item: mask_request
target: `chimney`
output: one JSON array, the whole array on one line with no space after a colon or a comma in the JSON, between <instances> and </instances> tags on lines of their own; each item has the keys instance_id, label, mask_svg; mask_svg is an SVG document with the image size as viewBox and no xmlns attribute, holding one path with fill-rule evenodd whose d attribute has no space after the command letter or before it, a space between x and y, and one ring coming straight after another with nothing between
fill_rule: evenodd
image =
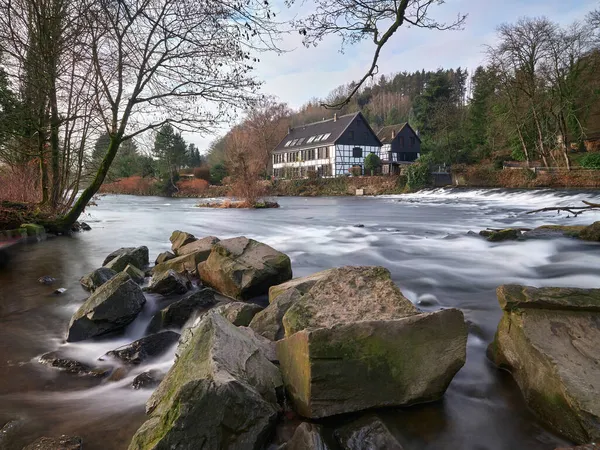
<instances>
[{"instance_id":1,"label":"chimney","mask_svg":"<svg viewBox=\"0 0 600 450\"><path fill-rule=\"evenodd\" d=\"M337 120L337 113L334 113L333 120L335 123Z\"/></svg>"},{"instance_id":2,"label":"chimney","mask_svg":"<svg viewBox=\"0 0 600 450\"><path fill-rule=\"evenodd\" d=\"M392 139L394 139L396 135L396 133L394 129L392 129Z\"/></svg>"}]
</instances>

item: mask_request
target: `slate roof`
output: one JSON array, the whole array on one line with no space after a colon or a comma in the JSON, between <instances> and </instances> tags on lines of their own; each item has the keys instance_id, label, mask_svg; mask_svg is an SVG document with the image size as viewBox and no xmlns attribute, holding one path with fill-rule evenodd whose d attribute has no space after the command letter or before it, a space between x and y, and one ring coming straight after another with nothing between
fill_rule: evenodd
<instances>
[{"instance_id":1,"label":"slate roof","mask_svg":"<svg viewBox=\"0 0 600 450\"><path fill-rule=\"evenodd\" d=\"M387 126L381 128L377 134L378 139L379 138L383 145L387 144L391 144L394 138L392 138L392 131L395 131L395 137L406 127L408 127L421 143L421 139L407 122L405 123Z\"/></svg>"},{"instance_id":2,"label":"slate roof","mask_svg":"<svg viewBox=\"0 0 600 450\"><path fill-rule=\"evenodd\" d=\"M298 150L334 144L340 137L357 116L362 113L358 112L337 117L337 121L333 118L292 128L279 144L275 148L273 152ZM302 144L291 145L285 146L287 142L295 140L302 140ZM322 136L323 135L328 136L318 141L307 142L312 137Z\"/></svg>"}]
</instances>

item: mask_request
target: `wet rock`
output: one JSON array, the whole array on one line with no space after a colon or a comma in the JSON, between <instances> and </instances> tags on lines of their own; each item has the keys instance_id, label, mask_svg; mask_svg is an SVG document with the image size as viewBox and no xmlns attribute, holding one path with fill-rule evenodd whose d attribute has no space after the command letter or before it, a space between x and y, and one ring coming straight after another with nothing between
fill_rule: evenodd
<instances>
[{"instance_id":1,"label":"wet rock","mask_svg":"<svg viewBox=\"0 0 600 450\"><path fill-rule=\"evenodd\" d=\"M189 274L196 275L198 264L203 261L202 256L202 252L198 252L196 253L191 253L173 258L159 264L154 267L153 272L155 274L165 272L169 270L172 270L181 275Z\"/></svg>"},{"instance_id":2,"label":"wet rock","mask_svg":"<svg viewBox=\"0 0 600 450\"><path fill-rule=\"evenodd\" d=\"M13 437L26 422L24 418L13 418L4 423L0 421L0 448L10 448L9 443L13 438Z\"/></svg>"},{"instance_id":3,"label":"wet rock","mask_svg":"<svg viewBox=\"0 0 600 450\"><path fill-rule=\"evenodd\" d=\"M600 220L584 228L579 234L579 238L583 240L595 242L600 242Z\"/></svg>"},{"instance_id":4,"label":"wet rock","mask_svg":"<svg viewBox=\"0 0 600 450\"><path fill-rule=\"evenodd\" d=\"M122 380L127 376L129 372L128 368L124 367L117 367L111 372L109 377L108 377L107 381L112 382L117 382Z\"/></svg>"},{"instance_id":5,"label":"wet rock","mask_svg":"<svg viewBox=\"0 0 600 450\"><path fill-rule=\"evenodd\" d=\"M172 250L176 255L179 248L183 246L193 242L196 240L195 236L189 233L177 230L172 233L170 240L172 246Z\"/></svg>"},{"instance_id":6,"label":"wet rock","mask_svg":"<svg viewBox=\"0 0 600 450\"><path fill-rule=\"evenodd\" d=\"M439 301L438 301L437 297L432 294L424 294L418 297L417 304L419 306L429 307L439 305Z\"/></svg>"},{"instance_id":7,"label":"wet rock","mask_svg":"<svg viewBox=\"0 0 600 450\"><path fill-rule=\"evenodd\" d=\"M62 287L57 289L53 292L56 295L60 295L67 291L67 289Z\"/></svg>"},{"instance_id":8,"label":"wet rock","mask_svg":"<svg viewBox=\"0 0 600 450\"><path fill-rule=\"evenodd\" d=\"M159 356L164 353L176 344L180 336L178 333L171 331L163 331L158 333L144 337L129 344L108 352L103 358L108 357L118 359L127 364L138 364Z\"/></svg>"},{"instance_id":9,"label":"wet rock","mask_svg":"<svg viewBox=\"0 0 600 450\"><path fill-rule=\"evenodd\" d=\"M168 271L155 273L152 278L148 290L166 296L174 294L182 294L188 291L191 286L190 281L185 277L172 270L166 270Z\"/></svg>"},{"instance_id":10,"label":"wet rock","mask_svg":"<svg viewBox=\"0 0 600 450\"><path fill-rule=\"evenodd\" d=\"M42 284L49 285L53 284L56 280L56 278L49 276L43 276L38 279L38 282Z\"/></svg>"},{"instance_id":11,"label":"wet rock","mask_svg":"<svg viewBox=\"0 0 600 450\"><path fill-rule=\"evenodd\" d=\"M253 330L251 328L247 327L240 326L239 329L245 333L252 339L259 349L268 360L278 365L279 361L277 354L276 343L258 334Z\"/></svg>"},{"instance_id":12,"label":"wet rock","mask_svg":"<svg viewBox=\"0 0 600 450\"><path fill-rule=\"evenodd\" d=\"M158 255L155 261L155 265L157 265L177 257L172 253L168 251L167 252L163 252Z\"/></svg>"},{"instance_id":13,"label":"wet rock","mask_svg":"<svg viewBox=\"0 0 600 450\"><path fill-rule=\"evenodd\" d=\"M143 269L149 265L149 252L147 246L142 246L135 248L131 247L118 249L107 256L103 264L104 267L107 267L117 272L122 272L129 263L140 269Z\"/></svg>"},{"instance_id":14,"label":"wet rock","mask_svg":"<svg viewBox=\"0 0 600 450\"><path fill-rule=\"evenodd\" d=\"M454 376L465 363L466 355L467 328L461 310L447 309L431 313L413 315L397 320L377 320L342 323L329 328L305 329L277 342L277 351L286 388L297 412L307 418L316 418L379 407L411 405L440 399Z\"/></svg>"},{"instance_id":15,"label":"wet rock","mask_svg":"<svg viewBox=\"0 0 600 450\"><path fill-rule=\"evenodd\" d=\"M509 229L505 229L496 231L492 230L483 230L479 232L480 236L485 237L487 241L492 242L499 242L509 240L516 240L520 237L522 233L520 230L508 228Z\"/></svg>"},{"instance_id":16,"label":"wet rock","mask_svg":"<svg viewBox=\"0 0 600 450\"><path fill-rule=\"evenodd\" d=\"M600 443L596 444L597 443L591 443L585 445L573 447L565 447L557 448L554 450L600 450Z\"/></svg>"},{"instance_id":17,"label":"wet rock","mask_svg":"<svg viewBox=\"0 0 600 450\"><path fill-rule=\"evenodd\" d=\"M488 355L495 364L510 371L518 384L528 405L547 426L577 443L583 444L600 440L600 382L600 305L600 289L550 288L537 288L505 284L497 289L498 298L504 313L498 327L494 341L488 348Z\"/></svg>"},{"instance_id":18,"label":"wet rock","mask_svg":"<svg viewBox=\"0 0 600 450\"><path fill-rule=\"evenodd\" d=\"M311 281L318 280L288 309L283 318L283 324L285 331L285 336L290 336L297 332L306 328L329 327L336 324L358 321L397 319L408 316L418 314L419 310L405 297L391 279L390 271L382 267L362 266L364 267L347 266L327 270L311 276Z\"/></svg>"},{"instance_id":19,"label":"wet rock","mask_svg":"<svg viewBox=\"0 0 600 450\"><path fill-rule=\"evenodd\" d=\"M263 307L252 303L236 302L230 302L232 303L227 303L215 309L215 312L217 312L223 316L233 324L237 326L248 326L255 315L264 309Z\"/></svg>"},{"instance_id":20,"label":"wet rock","mask_svg":"<svg viewBox=\"0 0 600 450\"><path fill-rule=\"evenodd\" d=\"M394 450L403 450L403 447L391 433L385 424L375 415L368 415L335 431L335 436L341 447L345 450L379 449Z\"/></svg>"},{"instance_id":21,"label":"wet rock","mask_svg":"<svg viewBox=\"0 0 600 450\"><path fill-rule=\"evenodd\" d=\"M139 284L141 284L144 282L145 274L142 270L139 269L135 266L131 264L128 264L123 271L129 275L133 281Z\"/></svg>"},{"instance_id":22,"label":"wet rock","mask_svg":"<svg viewBox=\"0 0 600 450\"><path fill-rule=\"evenodd\" d=\"M80 341L112 332L121 330L135 319L141 310L146 300L139 286L126 273L121 272L99 287L78 310L71 319L68 332L67 341L72 342Z\"/></svg>"},{"instance_id":23,"label":"wet rock","mask_svg":"<svg viewBox=\"0 0 600 450\"><path fill-rule=\"evenodd\" d=\"M45 365L62 370L68 373L82 376L101 377L105 377L110 373L111 369L106 367L93 367L67 357L58 352L50 352L43 355L39 358L39 362Z\"/></svg>"},{"instance_id":24,"label":"wet rock","mask_svg":"<svg viewBox=\"0 0 600 450\"><path fill-rule=\"evenodd\" d=\"M279 410L276 392L282 384L278 369L264 357L252 340L244 333L221 316L213 313L207 315L189 335L190 339L179 346L179 358L147 402L147 411L150 417L135 434L128 450L141 450L169 448L207 450L222 448L235 449L262 449L275 425Z\"/></svg>"},{"instance_id":25,"label":"wet rock","mask_svg":"<svg viewBox=\"0 0 600 450\"><path fill-rule=\"evenodd\" d=\"M30 444L23 448L23 450L82 450L82 439L78 437L74 437L63 435L63 436L56 438L43 437Z\"/></svg>"},{"instance_id":26,"label":"wet rock","mask_svg":"<svg viewBox=\"0 0 600 450\"><path fill-rule=\"evenodd\" d=\"M236 238L223 240L215 244L207 260L198 265L198 272L203 283L223 294L238 299L248 299L262 295L267 294L270 287L284 282L292 278L291 262L288 256L264 244L245 237Z\"/></svg>"},{"instance_id":27,"label":"wet rock","mask_svg":"<svg viewBox=\"0 0 600 450\"><path fill-rule=\"evenodd\" d=\"M160 383L164 378L166 374L159 370L151 370L142 373L137 376L133 379L132 385L133 389L153 389L160 384Z\"/></svg>"},{"instance_id":28,"label":"wet rock","mask_svg":"<svg viewBox=\"0 0 600 450\"><path fill-rule=\"evenodd\" d=\"M71 226L70 231L73 232L79 232L82 230L81 225L80 223L76 221Z\"/></svg>"},{"instance_id":29,"label":"wet rock","mask_svg":"<svg viewBox=\"0 0 600 450\"><path fill-rule=\"evenodd\" d=\"M296 428L291 440L283 447L286 450L330 450L330 447L325 442L322 436L321 426L314 424L304 422Z\"/></svg>"},{"instance_id":30,"label":"wet rock","mask_svg":"<svg viewBox=\"0 0 600 450\"><path fill-rule=\"evenodd\" d=\"M255 315L248 326L260 335L270 340L274 341L282 339L285 333L283 325L283 318L288 309L296 302L300 299L302 295L300 291L294 288L290 288L282 293L278 292L278 294L267 307ZM271 288L271 292L278 286ZM271 293L270 299L274 296Z\"/></svg>"},{"instance_id":31,"label":"wet rock","mask_svg":"<svg viewBox=\"0 0 600 450\"><path fill-rule=\"evenodd\" d=\"M152 333L158 332L162 329L181 329L192 316L196 312L203 312L208 310L216 305L218 301L215 297L215 293L211 288L206 288L190 294L159 311L154 315L148 327L147 332Z\"/></svg>"},{"instance_id":32,"label":"wet rock","mask_svg":"<svg viewBox=\"0 0 600 450\"><path fill-rule=\"evenodd\" d=\"M80 284L86 289L93 292L94 291L116 275L118 273L113 270L105 267L102 267L91 272L80 279Z\"/></svg>"},{"instance_id":33,"label":"wet rock","mask_svg":"<svg viewBox=\"0 0 600 450\"><path fill-rule=\"evenodd\" d=\"M81 222L80 227L81 225L81 230L86 231L91 231L92 229L90 225L85 222Z\"/></svg>"},{"instance_id":34,"label":"wet rock","mask_svg":"<svg viewBox=\"0 0 600 450\"><path fill-rule=\"evenodd\" d=\"M366 226L363 224L357 224L353 226L356 228L363 228Z\"/></svg>"},{"instance_id":35,"label":"wet rock","mask_svg":"<svg viewBox=\"0 0 600 450\"><path fill-rule=\"evenodd\" d=\"M43 226L35 224L23 224L18 228L25 232L27 236L43 236L45 233L45 229Z\"/></svg>"},{"instance_id":36,"label":"wet rock","mask_svg":"<svg viewBox=\"0 0 600 450\"><path fill-rule=\"evenodd\" d=\"M196 240L192 242L182 246L177 250L177 255L181 256L193 253L198 253L198 263L207 259L211 252L212 248L215 243L219 242L219 238L213 236L209 236L204 238Z\"/></svg>"},{"instance_id":37,"label":"wet rock","mask_svg":"<svg viewBox=\"0 0 600 450\"><path fill-rule=\"evenodd\" d=\"M571 237L575 238L579 236L580 231L585 227L581 226L563 226L545 225L526 232L521 236L525 239L554 239L560 237Z\"/></svg>"}]
</instances>

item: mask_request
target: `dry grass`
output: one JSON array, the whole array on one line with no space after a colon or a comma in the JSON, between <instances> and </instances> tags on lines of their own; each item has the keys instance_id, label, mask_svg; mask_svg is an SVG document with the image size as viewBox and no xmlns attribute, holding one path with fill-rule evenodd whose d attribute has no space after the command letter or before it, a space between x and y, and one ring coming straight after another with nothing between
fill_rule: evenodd
<instances>
[{"instance_id":1,"label":"dry grass","mask_svg":"<svg viewBox=\"0 0 600 450\"><path fill-rule=\"evenodd\" d=\"M41 189L39 185L39 172L37 164L33 163L20 166L9 167L9 166L0 167L0 200L27 203L38 203L42 201Z\"/></svg>"}]
</instances>

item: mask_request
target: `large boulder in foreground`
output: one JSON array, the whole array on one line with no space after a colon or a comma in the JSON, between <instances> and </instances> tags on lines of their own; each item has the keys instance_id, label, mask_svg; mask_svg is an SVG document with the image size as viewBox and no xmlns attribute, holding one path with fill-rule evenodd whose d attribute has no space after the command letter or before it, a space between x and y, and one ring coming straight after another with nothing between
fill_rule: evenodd
<instances>
[{"instance_id":1,"label":"large boulder in foreground","mask_svg":"<svg viewBox=\"0 0 600 450\"><path fill-rule=\"evenodd\" d=\"M113 270L105 267L101 267L84 276L80 279L80 283L83 287L89 291L94 291L116 275L118 273Z\"/></svg>"},{"instance_id":2,"label":"large boulder in foreground","mask_svg":"<svg viewBox=\"0 0 600 450\"><path fill-rule=\"evenodd\" d=\"M107 256L103 264L104 267L107 267L117 272L121 272L130 264L131 264L139 269L143 269L149 265L149 252L147 246L141 246L136 248L131 247L127 248L121 248L113 252Z\"/></svg>"},{"instance_id":3,"label":"large boulder in foreground","mask_svg":"<svg viewBox=\"0 0 600 450\"><path fill-rule=\"evenodd\" d=\"M397 320L365 321L339 324L329 328L306 329L277 342L277 351L286 388L297 412L308 418L319 418L366 409L393 406L402 406L431 401L441 398L457 371L464 365L466 358L467 329L462 312L455 309L448 309L430 313L413 315Z\"/></svg>"},{"instance_id":4,"label":"large boulder in foreground","mask_svg":"<svg viewBox=\"0 0 600 450\"><path fill-rule=\"evenodd\" d=\"M231 239L225 239L215 244L207 260L198 265L198 273L203 283L215 289L221 293L237 299L245 300L269 293L270 287L284 282L292 278L292 265L288 256L263 243L244 237L238 237Z\"/></svg>"},{"instance_id":5,"label":"large boulder in foreground","mask_svg":"<svg viewBox=\"0 0 600 450\"><path fill-rule=\"evenodd\" d=\"M121 272L99 287L76 312L71 319L68 332L67 341L74 342L83 340L120 330L133 321L142 309L146 301L140 287L131 279L127 273Z\"/></svg>"},{"instance_id":6,"label":"large boulder in foreground","mask_svg":"<svg viewBox=\"0 0 600 450\"><path fill-rule=\"evenodd\" d=\"M504 284L497 289L498 298L504 313L498 327L494 341L488 349L488 355L495 364L510 371L518 384L528 405L546 425L577 443L587 443L600 440L600 332L600 289L552 288L538 288Z\"/></svg>"},{"instance_id":7,"label":"large boulder in foreground","mask_svg":"<svg viewBox=\"0 0 600 450\"><path fill-rule=\"evenodd\" d=\"M282 385L279 371L262 353L247 334L237 328L219 314L208 313L181 344L178 350L179 357L165 378L147 402L147 411L150 416L133 437L129 450L171 449L188 450L238 449L243 450L262 449L274 427L279 410L276 391Z\"/></svg>"},{"instance_id":8,"label":"large boulder in foreground","mask_svg":"<svg viewBox=\"0 0 600 450\"><path fill-rule=\"evenodd\" d=\"M207 311L219 303L215 295L215 291L209 288L205 288L190 294L155 313L148 326L147 332L154 333L163 329L181 329L194 313L201 313Z\"/></svg>"},{"instance_id":9,"label":"large boulder in foreground","mask_svg":"<svg viewBox=\"0 0 600 450\"><path fill-rule=\"evenodd\" d=\"M256 314L250 322L249 327L262 336L273 341L276 341L284 338L285 331L283 325L283 317L290 307L300 299L302 295L297 289L294 288L277 295L275 299L271 301L271 294L270 298L271 303L264 309Z\"/></svg>"},{"instance_id":10,"label":"large boulder in foreground","mask_svg":"<svg viewBox=\"0 0 600 450\"><path fill-rule=\"evenodd\" d=\"M204 256L203 252L194 252L167 260L155 266L152 270L154 274L163 273L171 269L181 275L190 274L196 274L198 264L206 259Z\"/></svg>"},{"instance_id":11,"label":"large boulder in foreground","mask_svg":"<svg viewBox=\"0 0 600 450\"><path fill-rule=\"evenodd\" d=\"M329 450L331 449L323 439L321 426L319 425L303 422L296 429L290 441L283 446L283 450Z\"/></svg>"},{"instance_id":12,"label":"large boulder in foreground","mask_svg":"<svg viewBox=\"0 0 600 450\"><path fill-rule=\"evenodd\" d=\"M209 236L204 238L198 239L192 242L182 246L177 249L177 255L180 256L186 255L192 253L198 253L198 258L202 261L206 260L210 254L212 249L213 245L219 242L219 238L213 236Z\"/></svg>"},{"instance_id":13,"label":"large boulder in foreground","mask_svg":"<svg viewBox=\"0 0 600 450\"><path fill-rule=\"evenodd\" d=\"M262 295L267 294L270 287L284 282L292 278L291 262L288 256L274 249L267 245L245 237L239 237L220 241L215 244L207 260L198 265L198 272L203 283L223 294L238 299L248 299Z\"/></svg>"},{"instance_id":14,"label":"large boulder in foreground","mask_svg":"<svg viewBox=\"0 0 600 450\"><path fill-rule=\"evenodd\" d=\"M256 314L264 309L264 308L256 304L241 302L231 302L222 305L215 309L215 311L223 316L233 324L234 326L247 327Z\"/></svg>"}]
</instances>

